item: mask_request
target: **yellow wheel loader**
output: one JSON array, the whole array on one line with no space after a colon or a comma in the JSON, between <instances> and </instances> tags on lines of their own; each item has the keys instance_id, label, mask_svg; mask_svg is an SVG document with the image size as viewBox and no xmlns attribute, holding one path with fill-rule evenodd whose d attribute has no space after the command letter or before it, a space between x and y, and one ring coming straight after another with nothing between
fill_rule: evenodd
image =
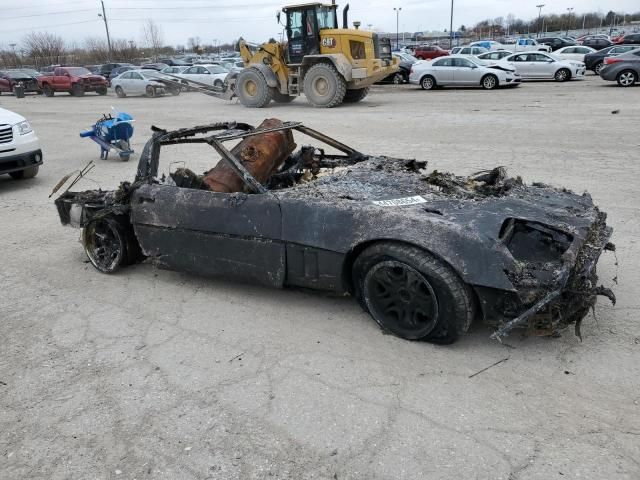
<instances>
[{"instance_id":1,"label":"yellow wheel loader","mask_svg":"<svg viewBox=\"0 0 640 480\"><path fill-rule=\"evenodd\" d=\"M348 29L348 4L343 11L343 29L338 28L337 7L335 0L331 5L312 3L284 7L287 43L274 42L253 46L241 40L239 47L245 68L238 73L231 74L227 80L227 85L245 106L259 108L267 106L272 100L279 103L289 103L302 93L313 106L329 108L345 103L356 103L367 95L369 86L398 70L398 62L392 57L390 40L378 37L375 33L358 29L360 22L354 22L355 29Z\"/></svg>"}]
</instances>

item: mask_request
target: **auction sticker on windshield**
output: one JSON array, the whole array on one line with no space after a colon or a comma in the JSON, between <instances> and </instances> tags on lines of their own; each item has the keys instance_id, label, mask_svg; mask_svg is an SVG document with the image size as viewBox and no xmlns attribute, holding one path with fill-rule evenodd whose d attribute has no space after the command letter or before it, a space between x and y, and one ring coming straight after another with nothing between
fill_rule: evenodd
<instances>
[{"instance_id":1,"label":"auction sticker on windshield","mask_svg":"<svg viewBox=\"0 0 640 480\"><path fill-rule=\"evenodd\" d=\"M397 206L402 206L419 204L428 202L421 196L411 196L413 197L408 197L393 199L381 200L371 201L375 205L388 207Z\"/></svg>"}]
</instances>

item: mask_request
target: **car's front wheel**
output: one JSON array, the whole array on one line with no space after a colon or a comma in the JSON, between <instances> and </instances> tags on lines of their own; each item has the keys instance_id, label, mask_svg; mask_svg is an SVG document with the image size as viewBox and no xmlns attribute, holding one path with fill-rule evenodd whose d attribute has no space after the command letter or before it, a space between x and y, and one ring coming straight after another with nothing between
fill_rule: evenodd
<instances>
[{"instance_id":1,"label":"car's front wheel","mask_svg":"<svg viewBox=\"0 0 640 480\"><path fill-rule=\"evenodd\" d=\"M429 253L416 247L390 242L381 242L368 247L359 255L354 263L352 273L354 294L361 304L381 327L399 337L410 340L426 340L433 343L446 344L453 343L458 337L467 331L474 317L475 307L471 291L449 266Z\"/></svg>"},{"instance_id":2,"label":"car's front wheel","mask_svg":"<svg viewBox=\"0 0 640 480\"><path fill-rule=\"evenodd\" d=\"M137 242L128 221L121 217L107 216L92 221L82 229L82 242L86 255L95 268L104 273L113 273L123 266L131 264L138 260L141 255Z\"/></svg>"},{"instance_id":3,"label":"car's front wheel","mask_svg":"<svg viewBox=\"0 0 640 480\"><path fill-rule=\"evenodd\" d=\"M557 71L554 76L554 79L559 82L562 82L570 80L571 76L571 72L567 69L563 68Z\"/></svg>"},{"instance_id":4,"label":"car's front wheel","mask_svg":"<svg viewBox=\"0 0 640 480\"><path fill-rule=\"evenodd\" d=\"M127 96L121 86L116 86L115 91L116 95L120 98L123 98Z\"/></svg>"},{"instance_id":5,"label":"car's front wheel","mask_svg":"<svg viewBox=\"0 0 640 480\"><path fill-rule=\"evenodd\" d=\"M637 76L635 72L631 70L624 70L617 75L616 80L619 86L625 87L629 87L634 85L637 80Z\"/></svg>"},{"instance_id":6,"label":"car's front wheel","mask_svg":"<svg viewBox=\"0 0 640 480\"><path fill-rule=\"evenodd\" d=\"M499 83L498 78L494 75L488 74L490 75L485 75L482 79L481 84L483 88L489 90L493 89L497 87Z\"/></svg>"},{"instance_id":7,"label":"car's front wheel","mask_svg":"<svg viewBox=\"0 0 640 480\"><path fill-rule=\"evenodd\" d=\"M148 85L145 90L146 96L149 97L154 97L156 96L156 92L153 86L149 85Z\"/></svg>"},{"instance_id":8,"label":"car's front wheel","mask_svg":"<svg viewBox=\"0 0 640 480\"><path fill-rule=\"evenodd\" d=\"M421 80L420 84L422 89L426 90L430 90L434 89L437 85L436 84L435 78L429 75L425 76Z\"/></svg>"}]
</instances>

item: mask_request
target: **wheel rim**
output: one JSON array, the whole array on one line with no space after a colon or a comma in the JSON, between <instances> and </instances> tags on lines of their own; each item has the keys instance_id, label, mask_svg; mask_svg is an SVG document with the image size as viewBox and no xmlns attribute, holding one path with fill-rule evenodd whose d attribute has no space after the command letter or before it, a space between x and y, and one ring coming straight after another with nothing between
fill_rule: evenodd
<instances>
[{"instance_id":1,"label":"wheel rim","mask_svg":"<svg viewBox=\"0 0 640 480\"><path fill-rule=\"evenodd\" d=\"M495 78L491 77L487 77L484 81L484 86L487 88L493 88L495 85Z\"/></svg>"},{"instance_id":2,"label":"wheel rim","mask_svg":"<svg viewBox=\"0 0 640 480\"><path fill-rule=\"evenodd\" d=\"M120 97L122 97L124 93L121 87L117 87L116 90L116 94Z\"/></svg>"},{"instance_id":3,"label":"wheel rim","mask_svg":"<svg viewBox=\"0 0 640 480\"><path fill-rule=\"evenodd\" d=\"M367 304L373 316L381 325L402 337L410 339L419 339L431 332L437 323L438 315L438 305L435 293L429 282L420 272L406 264L393 260L378 262L367 274L364 281L364 291Z\"/></svg>"},{"instance_id":4,"label":"wheel rim","mask_svg":"<svg viewBox=\"0 0 640 480\"><path fill-rule=\"evenodd\" d=\"M600 62L595 68L595 73L598 74L599 74L603 66L602 62L601 64Z\"/></svg>"},{"instance_id":5,"label":"wheel rim","mask_svg":"<svg viewBox=\"0 0 640 480\"><path fill-rule=\"evenodd\" d=\"M246 94L251 97L252 97L256 96L258 87L256 83L252 80L248 80L244 82L244 84L243 89Z\"/></svg>"},{"instance_id":6,"label":"wheel rim","mask_svg":"<svg viewBox=\"0 0 640 480\"><path fill-rule=\"evenodd\" d=\"M567 75L566 71L562 70L561 70L557 72L556 77L557 80L563 81L566 79Z\"/></svg>"},{"instance_id":7,"label":"wheel rim","mask_svg":"<svg viewBox=\"0 0 640 480\"><path fill-rule=\"evenodd\" d=\"M625 86L628 86L634 83L635 81L634 75L630 72L623 72L620 76L620 83Z\"/></svg>"},{"instance_id":8,"label":"wheel rim","mask_svg":"<svg viewBox=\"0 0 640 480\"><path fill-rule=\"evenodd\" d=\"M147 95L151 97L154 96L154 91L153 87L149 86L146 89L146 91Z\"/></svg>"},{"instance_id":9,"label":"wheel rim","mask_svg":"<svg viewBox=\"0 0 640 480\"><path fill-rule=\"evenodd\" d=\"M320 96L325 96L328 94L329 88L329 83L326 78L322 77L319 77L313 81L313 88L315 93Z\"/></svg>"},{"instance_id":10,"label":"wheel rim","mask_svg":"<svg viewBox=\"0 0 640 480\"><path fill-rule=\"evenodd\" d=\"M395 76L394 74L393 83L396 84L401 84L403 80L403 79L401 74L396 74Z\"/></svg>"},{"instance_id":11,"label":"wheel rim","mask_svg":"<svg viewBox=\"0 0 640 480\"><path fill-rule=\"evenodd\" d=\"M105 221L95 221L85 227L84 236L84 245L87 256L93 265L100 270L106 272L112 271L120 264L123 253L123 246L121 238L115 227L111 222Z\"/></svg>"},{"instance_id":12,"label":"wheel rim","mask_svg":"<svg viewBox=\"0 0 640 480\"><path fill-rule=\"evenodd\" d=\"M433 86L433 80L430 78L428 77L423 80L423 87L426 89L431 89Z\"/></svg>"}]
</instances>

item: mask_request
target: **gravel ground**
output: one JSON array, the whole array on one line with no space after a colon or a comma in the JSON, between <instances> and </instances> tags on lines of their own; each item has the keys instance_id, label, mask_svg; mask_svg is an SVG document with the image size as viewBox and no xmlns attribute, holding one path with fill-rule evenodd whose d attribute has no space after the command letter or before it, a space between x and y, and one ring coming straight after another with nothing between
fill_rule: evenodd
<instances>
[{"instance_id":1,"label":"gravel ground","mask_svg":"<svg viewBox=\"0 0 640 480\"><path fill-rule=\"evenodd\" d=\"M422 91L412 86L375 88L362 103L330 110L313 109L302 99L256 111L193 93L164 98L68 97L0 97L0 105L25 115L39 133L46 160L36 179L17 182L0 176L0 353L0 479L420 479L640 479L640 329L638 325L639 187L640 87L623 89L592 76L578 82L527 84L515 90L485 91L474 89ZM529 182L540 181L588 192L608 214L618 252L604 255L598 269L604 285L616 288L617 306L601 301L582 325L583 342L568 331L558 339L509 337L509 348L488 339L490 331L478 322L467 336L449 348L404 341L383 333L352 299L298 291L280 291L158 270L144 263L108 277L87 264L76 230L62 227L48 194L60 177L94 159L98 166L79 188L110 188L133 177L137 159L99 161L97 145L77 136L112 105L135 116L134 148L140 153L152 124L169 128L233 119L257 124L266 116L302 121L365 152L429 160L430 167L465 174L502 164ZM190 151L182 158L188 166L212 165L214 158ZM506 357L505 361L470 379L472 374Z\"/></svg>"}]
</instances>

